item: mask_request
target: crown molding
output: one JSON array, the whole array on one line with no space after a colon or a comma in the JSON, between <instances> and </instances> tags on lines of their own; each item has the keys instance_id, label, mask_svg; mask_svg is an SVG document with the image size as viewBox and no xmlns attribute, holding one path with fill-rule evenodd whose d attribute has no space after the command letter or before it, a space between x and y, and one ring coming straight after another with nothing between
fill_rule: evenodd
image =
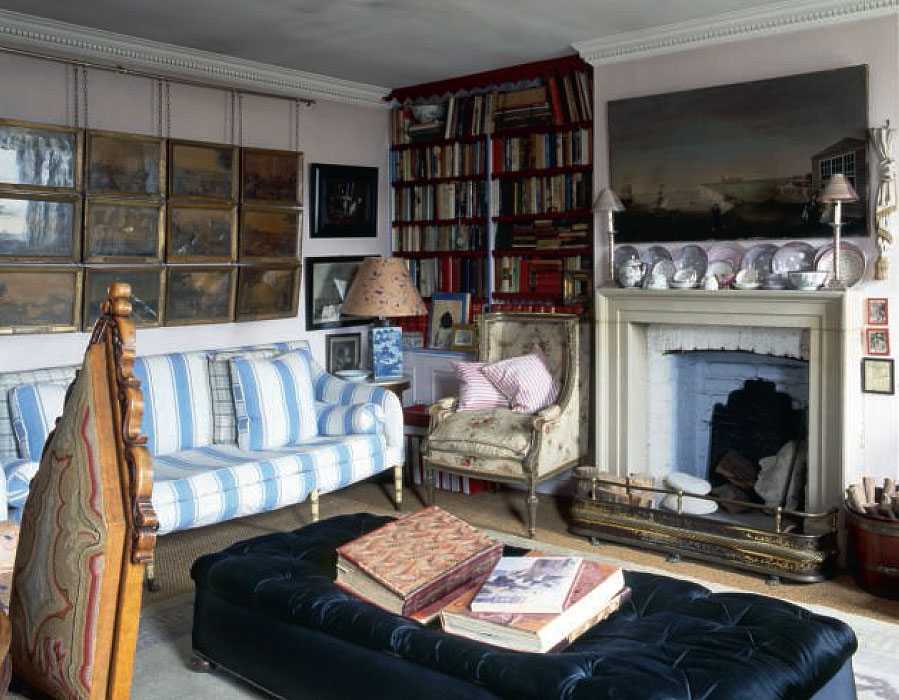
<instances>
[{"instance_id":1,"label":"crown molding","mask_svg":"<svg viewBox=\"0 0 899 700\"><path fill-rule=\"evenodd\" d=\"M758 8L721 14L713 17L683 22L580 42L572 45L584 60L594 65L600 65L672 53L695 48L775 35L788 32L896 13L899 8L899 0L789 0L766 5Z\"/></svg>"},{"instance_id":2,"label":"crown molding","mask_svg":"<svg viewBox=\"0 0 899 700\"><path fill-rule=\"evenodd\" d=\"M316 98L388 109L385 99L390 89L217 54L75 25L0 9L0 46L36 53L51 59L92 62L109 67L142 71L169 78L203 82L215 87L250 90L293 98Z\"/></svg>"}]
</instances>

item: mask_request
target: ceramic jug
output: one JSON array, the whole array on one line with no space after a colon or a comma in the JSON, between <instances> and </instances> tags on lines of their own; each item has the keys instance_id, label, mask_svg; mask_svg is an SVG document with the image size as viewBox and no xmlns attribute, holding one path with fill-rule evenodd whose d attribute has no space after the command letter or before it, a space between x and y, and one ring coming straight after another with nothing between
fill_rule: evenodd
<instances>
[{"instance_id":1,"label":"ceramic jug","mask_svg":"<svg viewBox=\"0 0 899 700\"><path fill-rule=\"evenodd\" d=\"M632 259L623 262L619 268L619 283L624 287L635 287L640 285L647 268L646 264L637 259Z\"/></svg>"}]
</instances>

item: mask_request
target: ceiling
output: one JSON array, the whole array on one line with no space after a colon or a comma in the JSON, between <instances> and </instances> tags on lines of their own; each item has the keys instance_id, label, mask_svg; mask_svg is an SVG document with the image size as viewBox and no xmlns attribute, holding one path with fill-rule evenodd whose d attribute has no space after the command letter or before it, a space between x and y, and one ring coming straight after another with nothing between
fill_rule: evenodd
<instances>
[{"instance_id":1,"label":"ceiling","mask_svg":"<svg viewBox=\"0 0 899 700\"><path fill-rule=\"evenodd\" d=\"M254 0L92 0L83 3L70 0L0 0L0 9L307 72L388 88L433 81L572 53L572 43L767 6L783 7L784 3L767 0L533 0Z\"/></svg>"}]
</instances>

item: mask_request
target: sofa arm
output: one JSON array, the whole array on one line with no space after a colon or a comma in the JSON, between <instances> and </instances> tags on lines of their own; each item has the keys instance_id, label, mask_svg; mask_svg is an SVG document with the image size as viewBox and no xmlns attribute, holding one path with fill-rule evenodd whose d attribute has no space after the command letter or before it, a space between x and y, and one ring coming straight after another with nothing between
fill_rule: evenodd
<instances>
[{"instance_id":1,"label":"sofa arm","mask_svg":"<svg viewBox=\"0 0 899 700\"><path fill-rule=\"evenodd\" d=\"M355 434L385 434L386 421L383 409L378 405L370 403L362 403L349 405L331 404L316 402L316 410L318 430L319 435L330 436L339 436Z\"/></svg>"}]
</instances>

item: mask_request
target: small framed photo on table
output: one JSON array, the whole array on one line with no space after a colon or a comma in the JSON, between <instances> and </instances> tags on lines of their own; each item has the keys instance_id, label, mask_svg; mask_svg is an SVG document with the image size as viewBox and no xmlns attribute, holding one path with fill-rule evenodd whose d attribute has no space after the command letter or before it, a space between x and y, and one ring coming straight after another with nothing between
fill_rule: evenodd
<instances>
[{"instance_id":1,"label":"small framed photo on table","mask_svg":"<svg viewBox=\"0 0 899 700\"><path fill-rule=\"evenodd\" d=\"M338 371L359 369L361 362L361 333L345 333L343 334L331 334L326 336L326 346L327 368L328 373L332 374Z\"/></svg>"},{"instance_id":2,"label":"small framed photo on table","mask_svg":"<svg viewBox=\"0 0 899 700\"><path fill-rule=\"evenodd\" d=\"M889 332L888 328L868 328L866 331L866 354L873 355L890 355Z\"/></svg>"},{"instance_id":3,"label":"small framed photo on table","mask_svg":"<svg viewBox=\"0 0 899 700\"><path fill-rule=\"evenodd\" d=\"M453 325L467 324L469 320L469 309L470 297L469 293L451 292L436 292L431 295L431 307L429 321L429 348L448 350L450 347Z\"/></svg>"},{"instance_id":4,"label":"small framed photo on table","mask_svg":"<svg viewBox=\"0 0 899 700\"><path fill-rule=\"evenodd\" d=\"M455 324L451 329L450 350L464 352L472 352L477 350L478 344L478 332L476 324Z\"/></svg>"},{"instance_id":5,"label":"small framed photo on table","mask_svg":"<svg viewBox=\"0 0 899 700\"><path fill-rule=\"evenodd\" d=\"M888 298L867 298L866 302L867 306L867 325L873 325L884 326L888 325Z\"/></svg>"},{"instance_id":6,"label":"small framed photo on table","mask_svg":"<svg viewBox=\"0 0 899 700\"><path fill-rule=\"evenodd\" d=\"M866 393L872 393L894 395L894 361L890 358L862 358L862 391Z\"/></svg>"}]
</instances>

